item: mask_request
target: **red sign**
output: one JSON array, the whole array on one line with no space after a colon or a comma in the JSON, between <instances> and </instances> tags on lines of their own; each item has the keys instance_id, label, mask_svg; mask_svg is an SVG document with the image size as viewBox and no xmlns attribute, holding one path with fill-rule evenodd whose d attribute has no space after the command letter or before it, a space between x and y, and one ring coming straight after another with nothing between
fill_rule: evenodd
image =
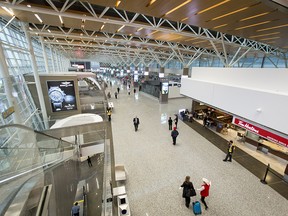
<instances>
[{"instance_id":1,"label":"red sign","mask_svg":"<svg viewBox=\"0 0 288 216\"><path fill-rule=\"evenodd\" d=\"M244 121L237 118L234 118L233 121L233 123L248 130L265 138L266 138L271 141L285 146L288 147L288 139L280 136L276 134L274 134L266 130L260 128Z\"/></svg>"}]
</instances>

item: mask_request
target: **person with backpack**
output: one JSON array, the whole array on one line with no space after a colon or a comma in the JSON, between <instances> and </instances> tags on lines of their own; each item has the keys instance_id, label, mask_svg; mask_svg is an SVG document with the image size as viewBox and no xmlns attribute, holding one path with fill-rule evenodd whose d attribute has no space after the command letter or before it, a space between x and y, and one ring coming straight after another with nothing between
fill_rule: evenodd
<instances>
[{"instance_id":1,"label":"person with backpack","mask_svg":"<svg viewBox=\"0 0 288 216\"><path fill-rule=\"evenodd\" d=\"M171 136L173 141L173 145L176 145L176 139L179 134L179 132L178 132L176 127L175 126L172 132L171 131Z\"/></svg>"}]
</instances>

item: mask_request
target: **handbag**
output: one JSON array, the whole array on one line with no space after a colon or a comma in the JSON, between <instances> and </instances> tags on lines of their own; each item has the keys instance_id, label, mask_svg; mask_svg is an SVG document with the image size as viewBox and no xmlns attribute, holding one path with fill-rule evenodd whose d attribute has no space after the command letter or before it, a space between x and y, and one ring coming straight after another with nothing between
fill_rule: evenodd
<instances>
[{"instance_id":1,"label":"handbag","mask_svg":"<svg viewBox=\"0 0 288 216\"><path fill-rule=\"evenodd\" d=\"M196 196L196 192L194 188L192 188L188 191L190 192L190 197Z\"/></svg>"}]
</instances>

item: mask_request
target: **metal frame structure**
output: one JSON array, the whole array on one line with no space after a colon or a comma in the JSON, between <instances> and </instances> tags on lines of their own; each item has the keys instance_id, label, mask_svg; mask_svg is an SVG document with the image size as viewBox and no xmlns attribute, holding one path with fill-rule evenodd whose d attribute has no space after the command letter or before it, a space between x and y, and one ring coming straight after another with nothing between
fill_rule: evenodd
<instances>
[{"instance_id":1,"label":"metal frame structure","mask_svg":"<svg viewBox=\"0 0 288 216\"><path fill-rule=\"evenodd\" d=\"M264 56L270 60L269 56L275 57L284 60L287 66L287 56L284 50L272 47L266 44L236 36L213 31L207 29L186 24L179 22L175 22L162 18L153 17L108 7L103 7L101 13L95 11L96 6L89 3L77 0L66 0L60 9L57 8L52 0L46 0L50 8L33 7L33 12L37 13L91 21L101 23L107 23L122 26L128 26L136 28L144 28L148 30L157 31L164 33L176 34L182 36L207 40L211 43L213 49L206 49L173 42L163 41L116 33L99 32L93 31L90 32L83 28L76 29L81 32L80 36L73 33L75 29L70 28L67 32L61 27L57 27L63 34L47 32L49 25L44 25L40 28L33 24L32 25L37 29L29 32L45 38L45 44L51 44L60 51L72 57L73 52L80 48L87 56L98 55L115 55L112 61L119 65L124 64L129 65L142 63L147 67L152 60L151 55L157 63L162 67L173 59L178 59L183 65L183 67L188 67L197 59L201 56L217 56L225 67L232 67L248 54L254 51L261 52ZM31 9L22 4L23 0L14 0L12 1L0 2L0 6L4 6L21 11L31 11ZM86 14L81 15L67 11L75 4L81 5L83 10ZM222 51L216 48L216 43L222 43ZM64 43L58 41L65 36ZM96 37L100 33L104 37ZM273 65L277 67L277 64L271 61ZM96 41L95 46L90 43ZM150 48L144 48L139 46L146 46ZM128 45L133 43L134 46ZM113 11L114 16L111 15ZM229 46L229 53L227 48Z\"/></svg>"}]
</instances>

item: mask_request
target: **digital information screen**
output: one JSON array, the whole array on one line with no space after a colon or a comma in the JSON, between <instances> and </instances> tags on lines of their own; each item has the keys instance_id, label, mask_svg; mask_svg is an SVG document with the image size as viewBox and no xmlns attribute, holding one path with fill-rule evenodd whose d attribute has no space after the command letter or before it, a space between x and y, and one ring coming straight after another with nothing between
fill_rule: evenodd
<instances>
[{"instance_id":1,"label":"digital information screen","mask_svg":"<svg viewBox=\"0 0 288 216\"><path fill-rule=\"evenodd\" d=\"M162 85L162 94L168 94L169 87L169 83L167 82L163 82Z\"/></svg>"},{"instance_id":2,"label":"digital information screen","mask_svg":"<svg viewBox=\"0 0 288 216\"><path fill-rule=\"evenodd\" d=\"M64 111L77 110L76 98L75 96L74 81L47 81L48 93L51 104L52 110L54 112Z\"/></svg>"}]
</instances>

